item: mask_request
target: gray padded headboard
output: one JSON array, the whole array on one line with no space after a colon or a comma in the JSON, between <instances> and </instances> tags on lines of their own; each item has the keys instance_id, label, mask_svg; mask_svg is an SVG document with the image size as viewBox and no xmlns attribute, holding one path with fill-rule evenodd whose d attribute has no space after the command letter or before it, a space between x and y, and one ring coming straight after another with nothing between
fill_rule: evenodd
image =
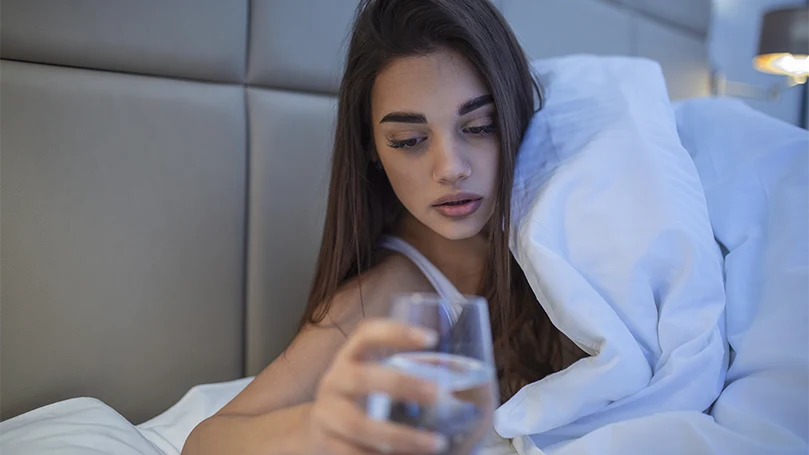
<instances>
[{"instance_id":1,"label":"gray padded headboard","mask_svg":"<svg viewBox=\"0 0 809 455\"><path fill-rule=\"evenodd\" d=\"M85 395L99 397L136 423L161 412L195 384L226 380L257 373L282 350L293 334L308 291L320 237L341 59L356 0L141 0L133 3L96 0L3 0L0 22L0 198L0 362L0 417L4 419L56 400ZM709 71L704 43L711 0L500 0L496 1L532 58L574 53L640 55L661 61L673 99L708 94Z\"/></svg>"}]
</instances>

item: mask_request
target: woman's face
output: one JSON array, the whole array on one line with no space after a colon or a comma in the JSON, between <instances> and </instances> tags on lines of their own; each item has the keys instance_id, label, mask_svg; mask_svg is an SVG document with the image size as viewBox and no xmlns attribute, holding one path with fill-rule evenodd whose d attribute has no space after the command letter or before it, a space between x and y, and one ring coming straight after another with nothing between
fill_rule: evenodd
<instances>
[{"instance_id":1,"label":"woman's face","mask_svg":"<svg viewBox=\"0 0 809 455\"><path fill-rule=\"evenodd\" d=\"M397 196L404 206L416 219L445 238L455 240L473 237L482 231L494 211L500 150L495 121L495 109L490 92L478 73L462 55L450 50L441 50L425 56L404 57L393 60L376 78L372 94L372 114L373 134L378 158Z\"/></svg>"}]
</instances>

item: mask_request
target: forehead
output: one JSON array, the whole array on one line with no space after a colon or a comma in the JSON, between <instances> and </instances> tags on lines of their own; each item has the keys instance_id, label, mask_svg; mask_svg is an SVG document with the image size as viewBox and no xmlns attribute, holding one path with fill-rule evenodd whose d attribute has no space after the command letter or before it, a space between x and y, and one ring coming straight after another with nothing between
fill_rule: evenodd
<instances>
[{"instance_id":1,"label":"forehead","mask_svg":"<svg viewBox=\"0 0 809 455\"><path fill-rule=\"evenodd\" d=\"M372 109L374 117L381 116L391 111L409 111L429 113L428 111L450 109L455 112L461 103L489 92L480 74L464 56L452 50L441 50L427 55L400 57L393 60L377 75L372 94Z\"/></svg>"}]
</instances>

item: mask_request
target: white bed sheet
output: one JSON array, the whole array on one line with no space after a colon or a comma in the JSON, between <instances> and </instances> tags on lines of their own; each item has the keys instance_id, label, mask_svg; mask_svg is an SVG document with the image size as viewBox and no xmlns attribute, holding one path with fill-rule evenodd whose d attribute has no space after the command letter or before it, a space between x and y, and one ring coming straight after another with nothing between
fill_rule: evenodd
<instances>
[{"instance_id":1,"label":"white bed sheet","mask_svg":"<svg viewBox=\"0 0 809 455\"><path fill-rule=\"evenodd\" d=\"M67 400L40 408L0 423L0 452L4 455L75 455L98 454L133 455L179 455L186 438L197 424L220 409L250 382L252 377L229 382L196 386L166 412L138 426L133 425L109 406L97 399L84 397Z\"/></svg>"}]
</instances>

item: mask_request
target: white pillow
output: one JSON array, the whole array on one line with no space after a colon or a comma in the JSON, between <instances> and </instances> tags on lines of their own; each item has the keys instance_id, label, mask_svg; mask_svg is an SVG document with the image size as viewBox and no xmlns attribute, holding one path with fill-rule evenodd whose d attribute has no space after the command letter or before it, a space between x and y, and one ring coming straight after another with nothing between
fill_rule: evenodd
<instances>
[{"instance_id":1,"label":"white pillow","mask_svg":"<svg viewBox=\"0 0 809 455\"><path fill-rule=\"evenodd\" d=\"M667 411L690 411L697 415L707 409L720 393L726 372L727 348L722 334L724 302L722 258L712 233L705 199L695 166L681 144L659 64L641 58L574 56L535 62L535 67L545 88L546 106L533 118L518 156L513 194L512 249L539 300L555 325L592 356L524 388L496 411L495 428L504 437L524 437L515 443L525 454L533 445L547 450L608 424Z\"/></svg>"}]
</instances>

